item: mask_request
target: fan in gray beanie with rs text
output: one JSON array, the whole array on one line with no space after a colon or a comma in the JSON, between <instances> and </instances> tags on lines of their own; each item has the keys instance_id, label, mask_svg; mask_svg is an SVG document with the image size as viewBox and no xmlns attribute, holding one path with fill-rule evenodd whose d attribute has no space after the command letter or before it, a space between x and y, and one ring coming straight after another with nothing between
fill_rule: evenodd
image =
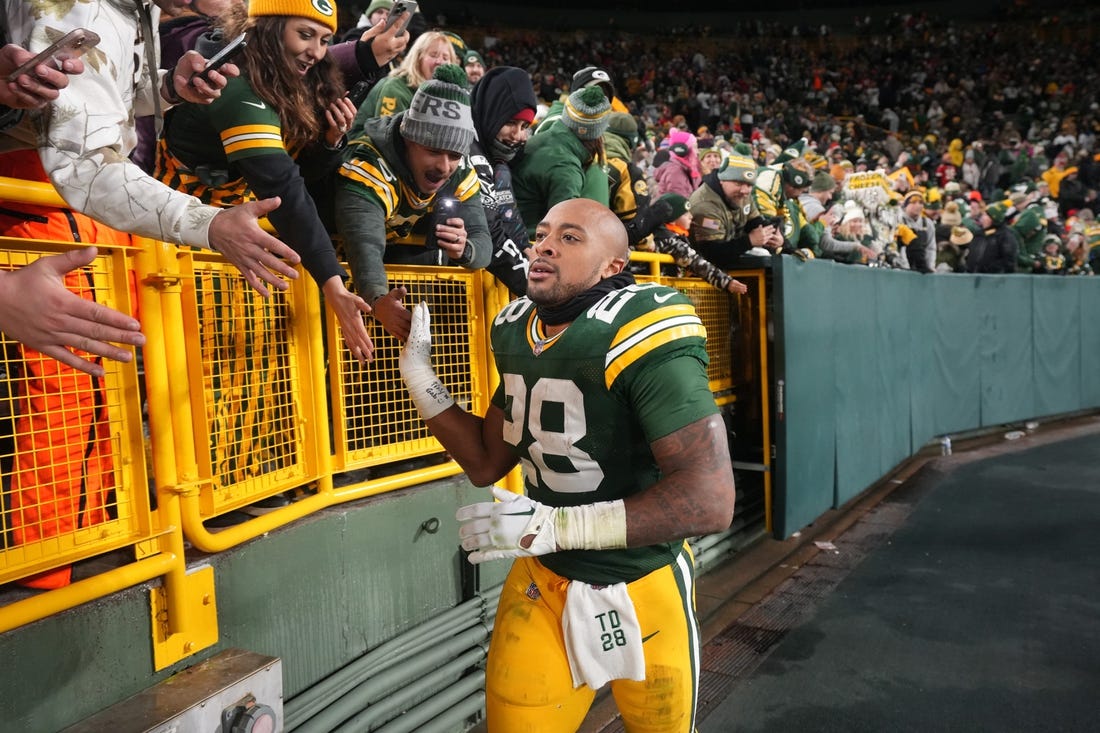
<instances>
[{"instance_id":1,"label":"fan in gray beanie with rs text","mask_svg":"<svg viewBox=\"0 0 1100 733\"><path fill-rule=\"evenodd\" d=\"M478 270L489 265L493 247L481 199L479 180L467 157L474 133L466 75L460 67L447 63L437 68L432 79L419 86L408 109L392 116L368 119L359 135L349 141L338 176L335 203L337 227L343 239L356 291L372 306L374 316L390 334L403 340L408 336L411 314L403 305L404 287L390 289L384 264L455 265Z\"/></svg>"},{"instance_id":2,"label":"fan in gray beanie with rs text","mask_svg":"<svg viewBox=\"0 0 1100 733\"><path fill-rule=\"evenodd\" d=\"M530 138L523 153L512 165L514 195L530 237L548 210L559 202L573 198L590 198L606 206L609 202L608 177L605 170L606 160L603 137L610 121L610 103L598 85L579 89L568 96L559 121Z\"/></svg>"}]
</instances>

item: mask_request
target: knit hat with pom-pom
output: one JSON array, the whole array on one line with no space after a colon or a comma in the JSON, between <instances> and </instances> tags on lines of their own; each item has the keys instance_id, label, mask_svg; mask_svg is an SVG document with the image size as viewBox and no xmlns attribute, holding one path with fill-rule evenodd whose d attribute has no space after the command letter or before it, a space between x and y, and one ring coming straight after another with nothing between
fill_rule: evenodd
<instances>
[{"instance_id":1,"label":"knit hat with pom-pom","mask_svg":"<svg viewBox=\"0 0 1100 733\"><path fill-rule=\"evenodd\" d=\"M400 127L401 134L405 139L432 149L450 151L465 155L474 136L474 126L472 120L467 78L462 68L452 64L445 64L437 67L432 78L419 86L408 109L404 112Z\"/></svg>"},{"instance_id":2,"label":"knit hat with pom-pom","mask_svg":"<svg viewBox=\"0 0 1100 733\"><path fill-rule=\"evenodd\" d=\"M854 220L866 220L865 214L857 202L849 200L844 202L844 214L841 223L848 223Z\"/></svg>"},{"instance_id":3,"label":"knit hat with pom-pom","mask_svg":"<svg viewBox=\"0 0 1100 733\"><path fill-rule=\"evenodd\" d=\"M717 170L716 174L719 181L730 181L754 184L757 176L757 165L751 156L742 152L742 144L734 147L734 152L725 159Z\"/></svg>"},{"instance_id":4,"label":"knit hat with pom-pom","mask_svg":"<svg viewBox=\"0 0 1100 733\"><path fill-rule=\"evenodd\" d=\"M570 94L566 102L564 112L560 119L563 124L570 129L582 140L594 140L600 138L606 130L610 121L610 104L600 87L593 86L580 89Z\"/></svg>"}]
</instances>

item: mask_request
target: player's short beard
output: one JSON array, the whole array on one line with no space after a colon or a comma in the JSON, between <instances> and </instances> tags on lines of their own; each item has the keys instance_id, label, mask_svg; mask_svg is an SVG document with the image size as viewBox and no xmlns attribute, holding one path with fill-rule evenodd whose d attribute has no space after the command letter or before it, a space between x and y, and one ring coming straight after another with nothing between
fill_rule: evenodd
<instances>
[{"instance_id":1,"label":"player's short beard","mask_svg":"<svg viewBox=\"0 0 1100 733\"><path fill-rule=\"evenodd\" d=\"M538 302L545 299L535 300L539 317L546 325L557 325L571 323L585 311L594 306L611 292L635 283L633 276L628 272L620 272L615 275L600 279L590 286L579 290L574 286L552 290L555 298L564 296L565 300L554 302Z\"/></svg>"},{"instance_id":2,"label":"player's short beard","mask_svg":"<svg viewBox=\"0 0 1100 733\"><path fill-rule=\"evenodd\" d=\"M537 305L548 306L555 306L564 304L579 294L590 288L594 282L598 282L598 277L593 283L585 284L563 284L560 280L556 282L543 294L533 293L529 285L528 290L528 298Z\"/></svg>"}]
</instances>

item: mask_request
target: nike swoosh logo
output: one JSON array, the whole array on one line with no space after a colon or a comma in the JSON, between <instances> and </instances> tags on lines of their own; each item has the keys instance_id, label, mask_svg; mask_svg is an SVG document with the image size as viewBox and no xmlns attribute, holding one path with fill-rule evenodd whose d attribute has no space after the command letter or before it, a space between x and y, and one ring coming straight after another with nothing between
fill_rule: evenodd
<instances>
[{"instance_id":1,"label":"nike swoosh logo","mask_svg":"<svg viewBox=\"0 0 1100 733\"><path fill-rule=\"evenodd\" d=\"M655 636L661 632L659 630L655 632L642 638L642 643L644 643Z\"/></svg>"},{"instance_id":2,"label":"nike swoosh logo","mask_svg":"<svg viewBox=\"0 0 1100 733\"><path fill-rule=\"evenodd\" d=\"M675 290L674 292L670 292L663 295L654 294L653 297L656 303L664 303L676 294Z\"/></svg>"},{"instance_id":3,"label":"nike swoosh logo","mask_svg":"<svg viewBox=\"0 0 1100 733\"><path fill-rule=\"evenodd\" d=\"M504 516L530 516L534 514L534 508L525 511L515 512L509 512L504 514Z\"/></svg>"},{"instance_id":4,"label":"nike swoosh logo","mask_svg":"<svg viewBox=\"0 0 1100 733\"><path fill-rule=\"evenodd\" d=\"M266 109L266 106L264 102L259 102L243 101L242 99L242 103L251 106L255 107L258 109Z\"/></svg>"}]
</instances>

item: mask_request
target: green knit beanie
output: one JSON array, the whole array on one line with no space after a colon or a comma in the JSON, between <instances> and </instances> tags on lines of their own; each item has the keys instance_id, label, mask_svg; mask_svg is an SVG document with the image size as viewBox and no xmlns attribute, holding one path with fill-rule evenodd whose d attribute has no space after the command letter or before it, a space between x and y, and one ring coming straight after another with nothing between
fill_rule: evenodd
<instances>
[{"instance_id":1,"label":"green knit beanie","mask_svg":"<svg viewBox=\"0 0 1100 733\"><path fill-rule=\"evenodd\" d=\"M568 96L561 122L569 128L582 140L595 140L602 136L606 130L610 120L610 103L598 85L577 90Z\"/></svg>"}]
</instances>

